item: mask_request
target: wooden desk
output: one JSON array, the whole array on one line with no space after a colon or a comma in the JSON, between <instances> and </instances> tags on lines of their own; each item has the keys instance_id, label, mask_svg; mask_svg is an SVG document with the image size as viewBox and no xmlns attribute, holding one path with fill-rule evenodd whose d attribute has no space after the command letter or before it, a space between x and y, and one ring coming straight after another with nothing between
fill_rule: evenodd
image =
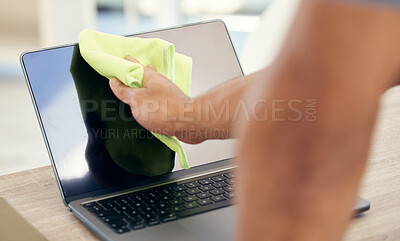
<instances>
[{"instance_id":1,"label":"wooden desk","mask_svg":"<svg viewBox=\"0 0 400 241\"><path fill-rule=\"evenodd\" d=\"M400 91L396 89L388 92L382 103L383 109L379 116L379 121L373 149L371 153L370 163L360 191L362 197L368 199L371 203L371 209L364 216L353 221L346 235L345 241L391 241L400 240ZM51 167L43 167L0 177L0 196L4 197L29 221L50 240L98 240L95 236L78 221L63 205L61 199Z\"/></svg>"},{"instance_id":2,"label":"wooden desk","mask_svg":"<svg viewBox=\"0 0 400 241\"><path fill-rule=\"evenodd\" d=\"M62 202L61 198L51 166L44 167L2 176L0 178L0 196L4 198L30 222L46 237L50 240L98 240L85 226L68 211Z\"/></svg>"}]
</instances>

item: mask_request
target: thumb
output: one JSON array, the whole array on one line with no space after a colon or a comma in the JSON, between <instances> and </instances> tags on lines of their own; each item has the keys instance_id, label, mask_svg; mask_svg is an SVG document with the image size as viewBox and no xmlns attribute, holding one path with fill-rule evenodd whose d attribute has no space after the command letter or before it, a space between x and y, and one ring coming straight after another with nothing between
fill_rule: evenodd
<instances>
[{"instance_id":1,"label":"thumb","mask_svg":"<svg viewBox=\"0 0 400 241\"><path fill-rule=\"evenodd\" d=\"M114 77L110 79L109 84L112 91L117 98L123 102L127 104L129 104L132 100L134 94L135 88L131 88L125 85L118 79Z\"/></svg>"}]
</instances>

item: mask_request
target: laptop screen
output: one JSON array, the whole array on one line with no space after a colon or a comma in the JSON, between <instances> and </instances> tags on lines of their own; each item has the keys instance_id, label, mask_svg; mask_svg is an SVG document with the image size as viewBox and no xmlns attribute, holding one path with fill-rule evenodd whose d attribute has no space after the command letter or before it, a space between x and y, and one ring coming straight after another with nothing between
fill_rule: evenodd
<instances>
[{"instance_id":1,"label":"laptop screen","mask_svg":"<svg viewBox=\"0 0 400 241\"><path fill-rule=\"evenodd\" d=\"M108 86L108 80L95 72L82 58L77 45L72 45L27 53L22 56L23 63L46 140L64 196L68 197L147 178L152 174L139 171L145 159L147 164L155 162L154 176L166 171L176 171L181 169L176 155L137 123L131 115L129 107L115 98ZM219 21L213 21L135 35L142 38L154 37L161 38L174 44L177 52L193 58L193 71L191 96L197 96L226 81L243 75L227 31L223 23ZM233 141L218 141L214 140L195 145L182 144L187 154L189 164L193 167L233 156Z\"/></svg>"}]
</instances>

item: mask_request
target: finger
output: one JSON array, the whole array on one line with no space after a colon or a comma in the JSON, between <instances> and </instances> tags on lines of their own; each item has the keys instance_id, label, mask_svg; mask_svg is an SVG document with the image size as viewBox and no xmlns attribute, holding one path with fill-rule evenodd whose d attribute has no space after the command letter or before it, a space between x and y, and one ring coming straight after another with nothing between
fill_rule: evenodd
<instances>
[{"instance_id":1,"label":"finger","mask_svg":"<svg viewBox=\"0 0 400 241\"><path fill-rule=\"evenodd\" d=\"M131 56L129 55L127 55L126 57L125 55L125 59L132 62L142 64L140 62Z\"/></svg>"},{"instance_id":2,"label":"finger","mask_svg":"<svg viewBox=\"0 0 400 241\"><path fill-rule=\"evenodd\" d=\"M153 77L154 70L150 68L145 68L144 71L142 81L142 87L145 88L149 85L148 84Z\"/></svg>"},{"instance_id":3,"label":"finger","mask_svg":"<svg viewBox=\"0 0 400 241\"><path fill-rule=\"evenodd\" d=\"M111 89L115 96L123 102L127 104L129 104L132 100L135 89L133 88L131 88L125 85L118 79L114 77L110 79L109 84Z\"/></svg>"},{"instance_id":4,"label":"finger","mask_svg":"<svg viewBox=\"0 0 400 241\"><path fill-rule=\"evenodd\" d=\"M157 72L155 66L151 64L150 64L145 67L147 68L144 68L144 72L142 82L142 87L146 88L148 85L148 81L153 78L152 77L155 72Z\"/></svg>"}]
</instances>

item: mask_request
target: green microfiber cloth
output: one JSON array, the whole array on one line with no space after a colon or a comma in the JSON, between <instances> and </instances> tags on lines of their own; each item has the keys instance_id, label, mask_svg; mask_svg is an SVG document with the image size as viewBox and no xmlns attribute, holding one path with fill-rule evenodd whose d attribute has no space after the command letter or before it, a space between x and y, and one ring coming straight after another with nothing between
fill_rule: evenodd
<instances>
[{"instance_id":1,"label":"green microfiber cloth","mask_svg":"<svg viewBox=\"0 0 400 241\"><path fill-rule=\"evenodd\" d=\"M99 185L103 186L118 185L142 178L145 176L152 176L165 174L171 172L175 165L174 159L175 153L167 146L147 130L143 129L132 116L132 111L129 105L123 103L115 96L110 87L108 79L101 75L88 64L81 56L79 46L75 44L72 56L70 70L74 83L82 116L87 133L87 142L85 150L85 158L92 176Z\"/></svg>"},{"instance_id":2,"label":"green microfiber cloth","mask_svg":"<svg viewBox=\"0 0 400 241\"><path fill-rule=\"evenodd\" d=\"M134 38L119 36L97 32L92 30L85 30L79 33L79 46L81 55L90 66L103 76L109 79L116 76L121 82L130 87L140 88L142 85L142 81L144 69L143 65L146 66L150 64L154 65L157 71L165 76L179 87L186 95L190 96L190 90L192 70L192 59L184 55L175 52L174 45L161 39L153 38L146 39L142 38ZM174 136L166 136L151 132L152 134L172 150L178 154L180 164L182 168L189 169L185 152L179 140ZM138 60L142 64L134 63L123 58L128 55Z\"/></svg>"}]
</instances>

